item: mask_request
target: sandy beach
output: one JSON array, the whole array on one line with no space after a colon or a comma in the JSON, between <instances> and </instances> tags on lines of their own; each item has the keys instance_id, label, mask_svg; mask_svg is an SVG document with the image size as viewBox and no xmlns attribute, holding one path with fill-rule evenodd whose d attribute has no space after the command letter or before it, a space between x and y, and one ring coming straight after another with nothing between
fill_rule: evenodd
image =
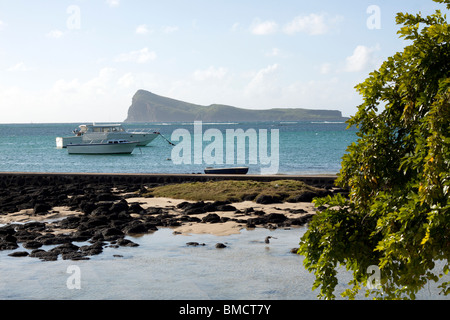
<instances>
[{"instance_id":1,"label":"sandy beach","mask_svg":"<svg viewBox=\"0 0 450 320\"><path fill-rule=\"evenodd\" d=\"M0 250L8 251L10 256L39 258L44 261L67 260L89 260L91 256L101 254L104 248L135 247L140 246L133 241L137 237L154 232L162 228L170 229L173 234L182 236L208 234L216 236L227 236L241 233L243 229L251 230L262 228L269 230L283 230L305 225L311 220L317 210L310 200L312 195L333 191L319 188L293 190L300 196L307 192L310 201L304 201L292 196L286 201L278 197L268 196L243 201L217 200L212 201L177 199L170 197L155 196L147 191L157 186L165 185L172 186L177 185L170 182L158 183L134 183L138 178L140 182L142 177L119 177L120 181L103 181L108 177L93 175L59 176L41 175L27 181L28 175L12 175L10 180L4 180L0 188Z\"/></svg>"},{"instance_id":2,"label":"sandy beach","mask_svg":"<svg viewBox=\"0 0 450 320\"><path fill-rule=\"evenodd\" d=\"M189 215L200 220L195 222L190 221L185 223L180 226L172 227L174 233L183 235L196 234L211 234L219 236L223 235L238 234L242 228L247 228L247 220L255 216L249 209L252 208L254 212L276 213L285 215L289 219L294 219L303 216L308 216L315 213L314 205L310 202L290 203L264 204L258 204L252 201L243 201L229 204L237 209L237 211L214 211L206 213L195 214ZM54 207L46 214L35 215L33 209L26 209L0 216L0 224L4 225L18 223L25 224L31 222L42 222L52 226L53 222L69 217L80 216L83 212L71 210L70 207ZM184 216L184 212L176 207L181 203L195 203L195 201L190 201L182 199L176 199L161 197L155 198L131 197L126 200L129 204L137 204L145 210L152 208L160 208L176 219ZM212 223L205 223L201 220L213 212L228 221ZM57 228L53 225L51 233L67 233L74 230ZM268 228L278 228L275 223L264 226ZM140 219L140 214L132 213L131 216L137 219ZM294 212L305 211L302 213L296 213ZM208 203L214 203L210 201Z\"/></svg>"},{"instance_id":3,"label":"sandy beach","mask_svg":"<svg viewBox=\"0 0 450 320\"><path fill-rule=\"evenodd\" d=\"M173 228L175 233L184 235L193 234L203 234L224 235L235 234L239 233L241 229L247 227L246 221L254 215L248 214L244 214L245 210L251 208L256 212L261 211L268 213L276 213L283 214L288 218L297 218L302 215L315 214L314 204L308 202L294 203L262 204L258 204L252 201L244 201L229 204L237 209L237 211L217 211L206 213L196 214L190 215L201 220L207 216L207 214L214 213L226 219L231 219L224 222L212 223L188 222L178 227ZM145 209L152 207L162 208L168 210L170 214L180 217L184 214L176 206L184 202L194 203L194 201L166 198L137 198L127 198L128 202L138 203ZM300 215L291 212L298 210L306 211ZM277 228L276 223L265 227Z\"/></svg>"}]
</instances>

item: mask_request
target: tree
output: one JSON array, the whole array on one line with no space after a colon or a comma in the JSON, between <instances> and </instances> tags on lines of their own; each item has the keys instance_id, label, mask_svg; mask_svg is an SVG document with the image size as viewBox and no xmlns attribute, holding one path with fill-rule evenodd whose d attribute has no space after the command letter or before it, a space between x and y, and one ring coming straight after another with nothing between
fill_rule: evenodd
<instances>
[{"instance_id":1,"label":"tree","mask_svg":"<svg viewBox=\"0 0 450 320\"><path fill-rule=\"evenodd\" d=\"M416 293L430 281L437 281L449 272L450 240L450 141L449 130L450 108L450 29L445 16L438 10L433 14L424 18L419 14L397 13L396 23L403 26L398 31L399 36L413 42L402 51L389 58L362 83L355 87L362 96L363 101L355 115L349 119L348 125L358 128L358 140L349 146L343 158L336 185L349 188L349 198L338 195L315 199L315 205L327 207L315 216L301 240L298 253L304 256L304 266L316 276L313 289L320 288L319 298L335 299L337 266L344 266L352 272L353 278L343 296L353 298L364 286L366 295L386 299L406 298L414 299ZM370 266L379 267L381 277L381 290L367 288L371 274L366 272ZM444 282L439 286L441 294L448 295L450 291L450 282ZM444 5L450 10L450 0L433 0Z\"/></svg>"}]
</instances>

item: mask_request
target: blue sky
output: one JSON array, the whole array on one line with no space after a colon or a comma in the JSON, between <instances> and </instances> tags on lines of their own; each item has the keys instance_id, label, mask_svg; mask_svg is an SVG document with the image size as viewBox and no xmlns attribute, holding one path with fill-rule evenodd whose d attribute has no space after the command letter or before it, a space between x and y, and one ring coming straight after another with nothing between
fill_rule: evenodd
<instances>
[{"instance_id":1,"label":"blue sky","mask_svg":"<svg viewBox=\"0 0 450 320\"><path fill-rule=\"evenodd\" d=\"M119 122L124 120L133 95L138 89L144 89L157 94L193 103L205 105L216 103L251 109L284 108L338 109L346 116L354 114L361 99L354 89L355 85L362 81L388 57L401 50L407 43L397 38L396 12L404 12L430 14L436 9L446 10L430 0L313 1L289 0L274 1L176 0L155 1L143 0L48 0L44 1L20 0L11 1L0 0L0 123L57 122Z\"/></svg>"}]
</instances>

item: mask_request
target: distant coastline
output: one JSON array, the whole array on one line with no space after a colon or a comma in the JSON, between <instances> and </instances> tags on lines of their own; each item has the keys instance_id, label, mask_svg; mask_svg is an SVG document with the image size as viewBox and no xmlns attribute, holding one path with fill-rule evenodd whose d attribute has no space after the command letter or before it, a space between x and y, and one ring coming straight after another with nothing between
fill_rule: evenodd
<instances>
[{"instance_id":1,"label":"distant coastline","mask_svg":"<svg viewBox=\"0 0 450 320\"><path fill-rule=\"evenodd\" d=\"M341 111L335 110L318 110L298 108L276 108L264 110L254 110L239 108L231 106L219 104L214 104L207 106L198 105L157 95L145 90L138 90L132 98L132 103L128 110L128 115L124 122L157 122L166 121L170 122L185 121L215 121L219 122L230 121L333 121L343 122L347 120L347 117L343 117Z\"/></svg>"}]
</instances>

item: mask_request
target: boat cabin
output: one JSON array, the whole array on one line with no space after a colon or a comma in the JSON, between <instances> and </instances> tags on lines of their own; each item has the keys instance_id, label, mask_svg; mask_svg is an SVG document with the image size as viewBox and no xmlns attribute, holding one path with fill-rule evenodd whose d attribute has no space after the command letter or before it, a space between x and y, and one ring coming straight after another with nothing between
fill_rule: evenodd
<instances>
[{"instance_id":1,"label":"boat cabin","mask_svg":"<svg viewBox=\"0 0 450 320\"><path fill-rule=\"evenodd\" d=\"M102 133L121 132L125 132L124 128L119 124L109 124L101 125L89 124L87 125L80 125L78 129L74 131L75 134L79 136L89 132L98 133Z\"/></svg>"}]
</instances>

